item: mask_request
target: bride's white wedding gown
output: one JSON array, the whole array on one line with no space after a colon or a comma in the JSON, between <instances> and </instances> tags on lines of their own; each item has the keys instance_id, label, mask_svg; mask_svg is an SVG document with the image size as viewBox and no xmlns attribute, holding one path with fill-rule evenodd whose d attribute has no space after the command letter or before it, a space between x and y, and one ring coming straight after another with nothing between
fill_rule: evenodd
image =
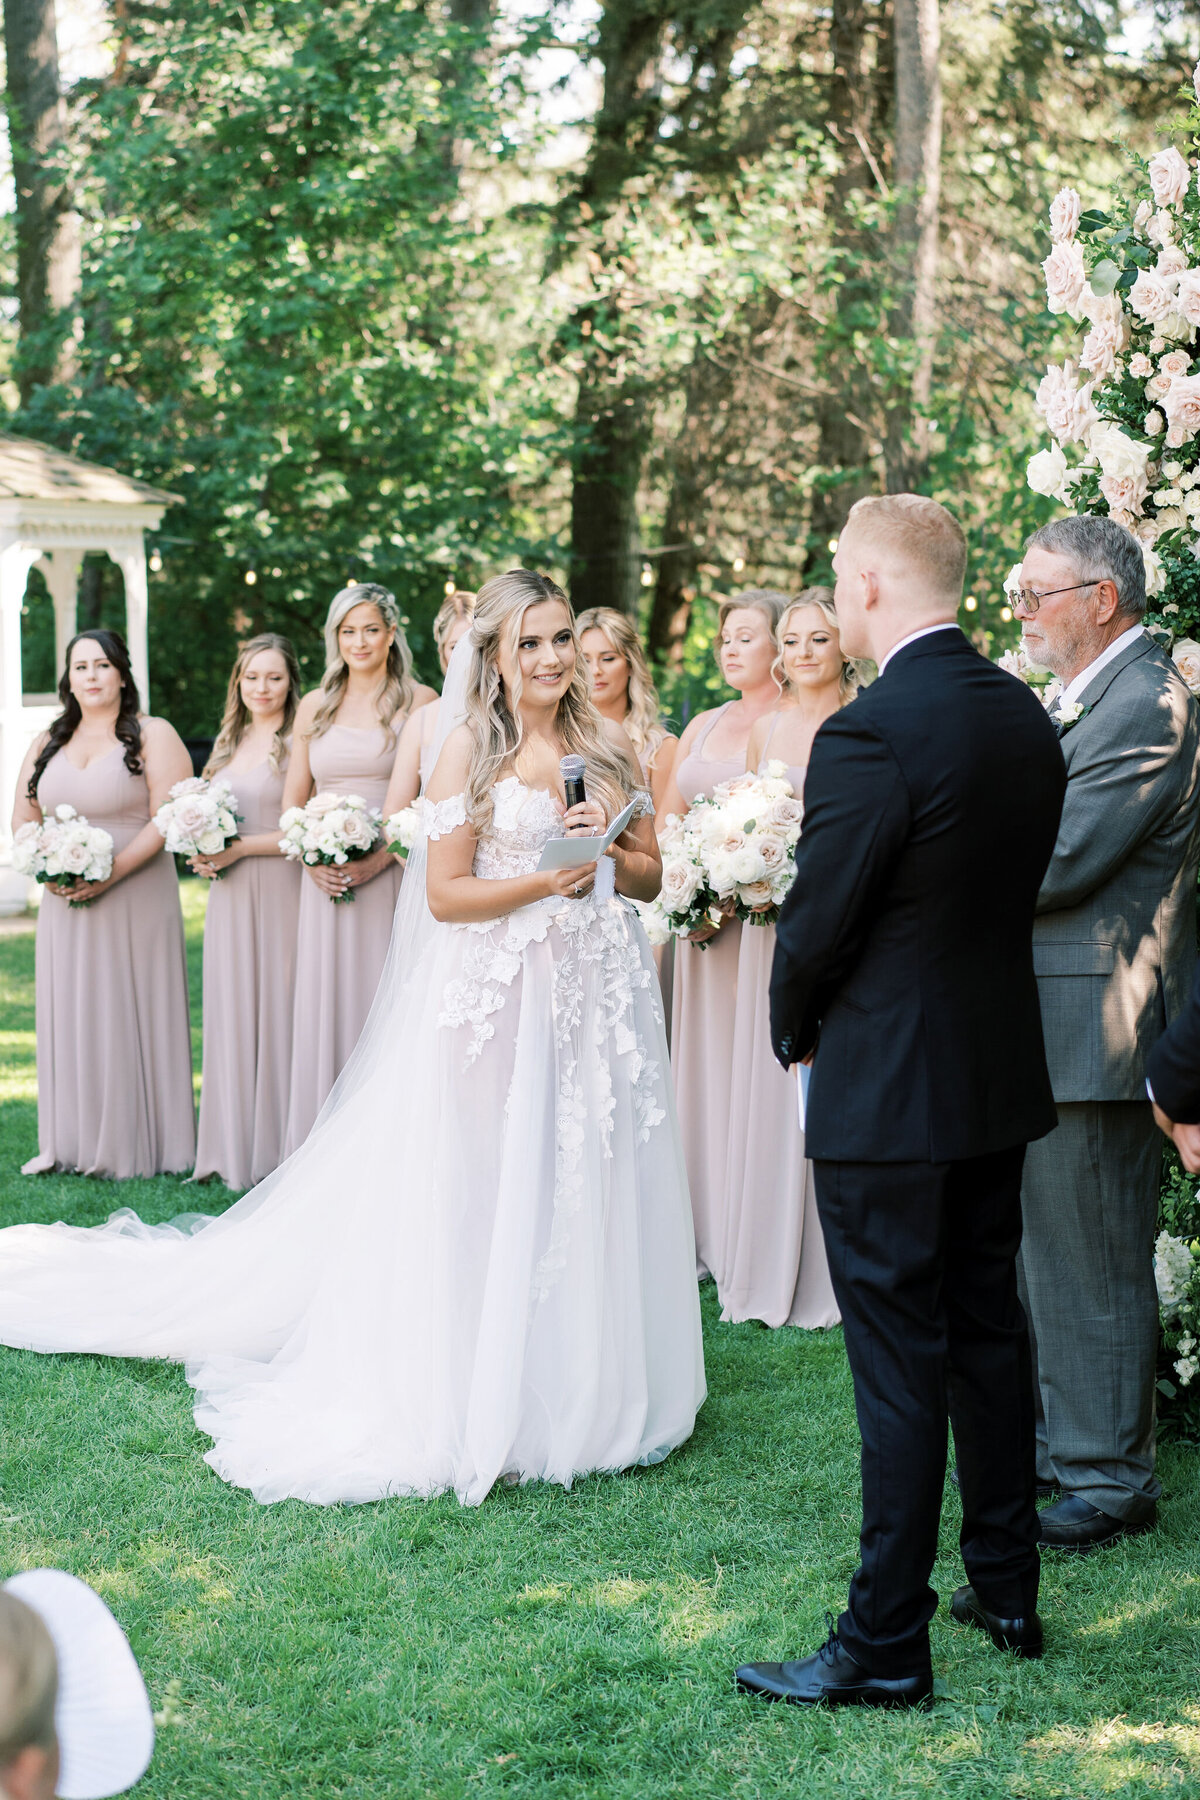
<instances>
[{"instance_id":1,"label":"bride's white wedding gown","mask_svg":"<svg viewBox=\"0 0 1200 1800\"><path fill-rule=\"evenodd\" d=\"M184 1361L215 1470L264 1502L293 1497L326 1504L450 1490L474 1505L501 1476L569 1482L574 1475L658 1460L689 1436L705 1392L690 1208L651 952L631 906L590 897L540 901L484 926L424 924L414 961L398 928L378 1001L358 1049L305 1146L225 1215L151 1228L126 1211L97 1229L25 1225L0 1232L0 1344ZM508 778L496 786L494 824L476 848L475 873L492 878L528 873L562 822L549 794ZM426 808L425 827L435 837L465 822L462 797Z\"/></svg>"}]
</instances>

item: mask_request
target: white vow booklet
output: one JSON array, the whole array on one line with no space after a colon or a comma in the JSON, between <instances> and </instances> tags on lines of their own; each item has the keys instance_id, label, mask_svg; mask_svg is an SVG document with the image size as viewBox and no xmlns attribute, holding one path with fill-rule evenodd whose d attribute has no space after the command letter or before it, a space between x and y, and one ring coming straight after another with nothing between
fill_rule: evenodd
<instances>
[{"instance_id":1,"label":"white vow booklet","mask_svg":"<svg viewBox=\"0 0 1200 1800\"><path fill-rule=\"evenodd\" d=\"M544 847L538 867L542 871L575 867L598 860L611 845L627 828L635 811L635 802L631 802L617 816L602 834L584 836L574 835L549 840Z\"/></svg>"}]
</instances>

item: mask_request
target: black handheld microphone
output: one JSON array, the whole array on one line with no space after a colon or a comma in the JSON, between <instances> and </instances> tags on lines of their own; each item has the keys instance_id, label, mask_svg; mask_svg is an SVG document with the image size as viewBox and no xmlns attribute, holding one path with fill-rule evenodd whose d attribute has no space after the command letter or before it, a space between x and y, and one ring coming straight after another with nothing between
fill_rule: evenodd
<instances>
[{"instance_id":1,"label":"black handheld microphone","mask_svg":"<svg viewBox=\"0 0 1200 1800\"><path fill-rule=\"evenodd\" d=\"M563 780L566 803L568 809L585 801L585 762L583 757L578 755L567 755L560 760L560 774Z\"/></svg>"}]
</instances>

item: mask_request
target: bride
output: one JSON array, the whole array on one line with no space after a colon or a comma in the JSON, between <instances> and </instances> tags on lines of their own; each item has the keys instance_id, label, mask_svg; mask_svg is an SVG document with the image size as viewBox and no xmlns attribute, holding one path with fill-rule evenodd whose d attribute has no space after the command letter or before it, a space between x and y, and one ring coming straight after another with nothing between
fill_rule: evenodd
<instances>
[{"instance_id":1,"label":"bride","mask_svg":"<svg viewBox=\"0 0 1200 1800\"><path fill-rule=\"evenodd\" d=\"M150 1227L125 1210L98 1228L19 1226L0 1232L0 1344L50 1350L183 1360L216 1472L265 1503L291 1496L322 1504L452 1491L477 1505L498 1479L552 1481L659 1460L689 1436L705 1393L690 1211L651 953L628 897L650 898L659 888L660 860L630 741L593 709L566 596L547 578L518 569L481 589L471 631L455 651L439 716L440 751L422 818L426 837L411 853L382 983L361 1041L304 1146L224 1215ZM545 841L577 828L598 829L633 797L642 811L614 846L616 899L592 894L595 865L547 873L537 867ZM566 813L557 763L565 752L585 756L588 800Z\"/></svg>"}]
</instances>

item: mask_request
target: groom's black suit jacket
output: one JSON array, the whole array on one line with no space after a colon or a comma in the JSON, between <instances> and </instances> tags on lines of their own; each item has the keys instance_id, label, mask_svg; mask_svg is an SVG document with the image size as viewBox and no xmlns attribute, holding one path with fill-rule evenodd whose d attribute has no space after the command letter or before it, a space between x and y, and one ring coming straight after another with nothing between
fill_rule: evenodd
<instances>
[{"instance_id":1,"label":"groom's black suit jacket","mask_svg":"<svg viewBox=\"0 0 1200 1800\"><path fill-rule=\"evenodd\" d=\"M898 651L880 678L818 730L807 773L796 877L779 919L771 988L771 1037L784 1066L816 1050L807 1109L807 1154L817 1161L951 1163L1044 1137L1056 1126L1032 959L1033 908L1055 844L1067 775L1056 731L1039 701L1020 681L992 665L955 629L935 632Z\"/></svg>"}]
</instances>

